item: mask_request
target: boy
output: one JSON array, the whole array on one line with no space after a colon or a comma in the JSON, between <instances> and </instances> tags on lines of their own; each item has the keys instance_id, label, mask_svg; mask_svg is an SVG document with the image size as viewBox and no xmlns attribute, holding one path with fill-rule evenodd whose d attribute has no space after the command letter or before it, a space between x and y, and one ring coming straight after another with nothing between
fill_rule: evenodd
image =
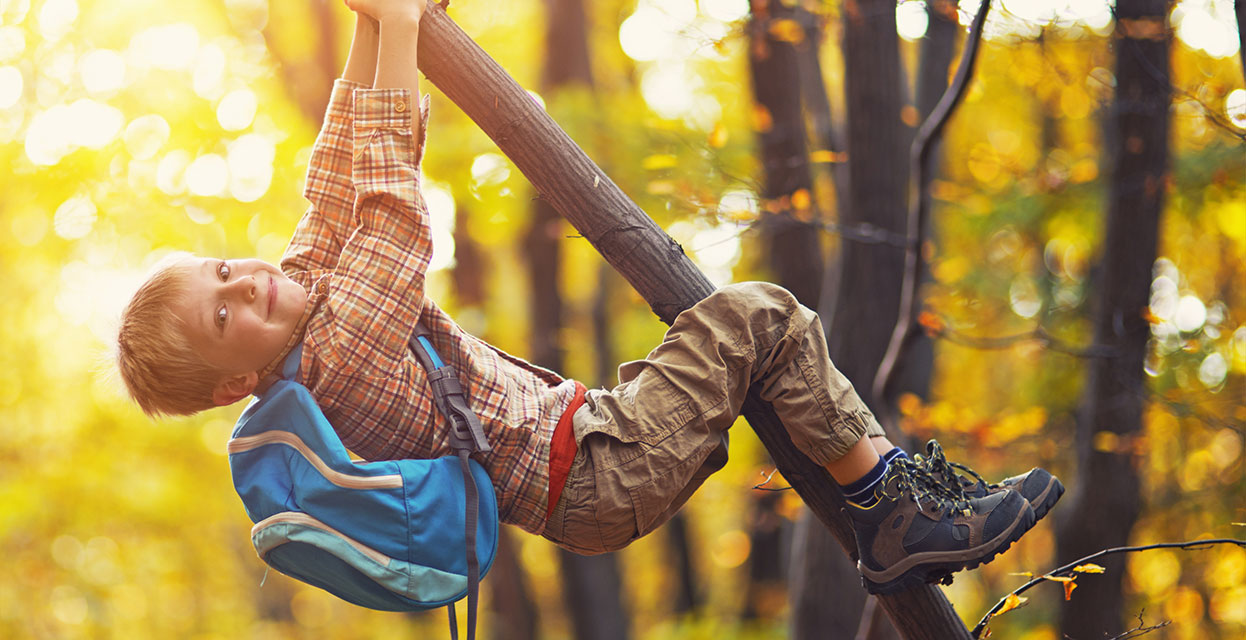
<instances>
[{"instance_id":1,"label":"boy","mask_svg":"<svg viewBox=\"0 0 1246 640\"><path fill-rule=\"evenodd\" d=\"M726 458L725 433L738 414L747 388L754 385L775 408L798 447L827 470L843 488L857 533L863 577L871 592L886 593L932 581L988 561L1022 535L1060 496L1059 482L1041 469L994 486L965 479L932 442L929 458L913 461L887 441L876 421L828 358L819 318L779 287L757 283L726 287L677 317L664 341L646 359L621 365L619 387L594 391L502 352L467 334L424 293L424 276L432 252L427 213L418 187L428 100L416 110L411 98L419 96L415 61L419 23L425 8L422 0L347 0L358 19L343 78L337 81L310 163L305 193L312 205L300 221L279 268L257 260L221 260L182 255L143 284L124 313L118 339L118 365L132 396L148 414L186 414L235 402L265 390L293 349L302 344L298 380L309 388L346 447L367 459L430 458L449 453L447 429L434 411L423 370L408 351L408 339L418 319L432 331L435 348L455 370L491 442L492 452L478 456L496 486L500 518L579 553L598 553L623 547L663 523Z\"/></svg>"}]
</instances>

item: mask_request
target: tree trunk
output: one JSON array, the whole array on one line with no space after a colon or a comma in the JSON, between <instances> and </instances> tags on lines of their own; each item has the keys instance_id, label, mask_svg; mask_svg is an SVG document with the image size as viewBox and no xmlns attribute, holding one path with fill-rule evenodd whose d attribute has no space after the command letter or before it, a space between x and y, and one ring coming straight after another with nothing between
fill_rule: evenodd
<instances>
[{"instance_id":1,"label":"tree trunk","mask_svg":"<svg viewBox=\"0 0 1246 640\"><path fill-rule=\"evenodd\" d=\"M661 320L669 324L679 313L712 292L713 286L674 242L598 168L521 87L457 27L440 8L432 3L421 25L419 64L425 75L483 129L550 203L627 279ZM772 408L750 390L742 412L786 478L847 551L855 556L854 534L844 511L843 497L826 471L803 455L791 441ZM940 590L931 584L878 599L904 636L915 640L969 639L968 631Z\"/></svg>"},{"instance_id":2,"label":"tree trunk","mask_svg":"<svg viewBox=\"0 0 1246 640\"><path fill-rule=\"evenodd\" d=\"M1097 304L1093 317L1095 344L1110 349L1111 356L1092 360L1077 428L1078 475L1070 506L1063 512L1058 531L1058 555L1062 564L1101 549L1126 545L1140 509L1138 461L1134 446L1141 434L1146 391L1143 363L1151 327L1143 316L1148 305L1168 168L1169 111L1171 100L1169 52L1171 34L1167 22L1169 5L1166 0L1122 0L1116 6L1116 94L1111 115L1109 198ZM1071 637L1090 638L1119 634L1126 628L1122 586L1125 562L1120 557L1103 563L1108 571L1097 580L1087 581L1062 610L1061 631Z\"/></svg>"},{"instance_id":3,"label":"tree trunk","mask_svg":"<svg viewBox=\"0 0 1246 640\"><path fill-rule=\"evenodd\" d=\"M850 203L840 221L845 225L868 224L901 236L906 234L907 153L904 145L910 137L901 120L902 90L894 4L891 0L848 0L843 11L843 51L845 63L845 93ZM839 263L828 276L838 281L834 313L823 317L832 360L851 382L868 405L877 410L882 399L873 397L872 383L891 337L892 323L877 320L898 317L905 262L903 251L887 244L867 244L844 239Z\"/></svg>"},{"instance_id":4,"label":"tree trunk","mask_svg":"<svg viewBox=\"0 0 1246 640\"><path fill-rule=\"evenodd\" d=\"M492 595L488 602L495 616L494 623L489 625L491 638L498 640L537 640L539 625L538 609L532 599L513 536L514 532L510 527L504 526L499 529L497 556L486 582Z\"/></svg>"},{"instance_id":5,"label":"tree trunk","mask_svg":"<svg viewBox=\"0 0 1246 640\"><path fill-rule=\"evenodd\" d=\"M757 107L770 115L762 120L770 124L759 131L760 154L764 171L763 197L769 206L762 207L761 225L766 257L775 282L788 289L805 305L817 309L823 273L823 265L820 232L809 224L818 217L812 198L812 179L807 147L807 134L802 104L799 55L802 49L815 46L806 36L793 43L791 37L775 38L771 26L783 22L799 24L813 20L804 9L766 0L754 0L748 30L750 37L749 58L752 84Z\"/></svg>"}]
</instances>

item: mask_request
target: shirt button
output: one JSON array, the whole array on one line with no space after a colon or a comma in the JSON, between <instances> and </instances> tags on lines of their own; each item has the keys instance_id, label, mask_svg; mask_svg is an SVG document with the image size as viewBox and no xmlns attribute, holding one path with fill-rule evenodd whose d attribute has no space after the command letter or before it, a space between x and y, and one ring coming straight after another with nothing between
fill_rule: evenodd
<instances>
[{"instance_id":1,"label":"shirt button","mask_svg":"<svg viewBox=\"0 0 1246 640\"><path fill-rule=\"evenodd\" d=\"M327 293L328 288L328 284L322 280L322 281L316 283L315 288L317 293L322 294Z\"/></svg>"},{"instance_id":2,"label":"shirt button","mask_svg":"<svg viewBox=\"0 0 1246 640\"><path fill-rule=\"evenodd\" d=\"M405 101L398 101L395 105L395 111L399 113L405 112L406 108Z\"/></svg>"}]
</instances>

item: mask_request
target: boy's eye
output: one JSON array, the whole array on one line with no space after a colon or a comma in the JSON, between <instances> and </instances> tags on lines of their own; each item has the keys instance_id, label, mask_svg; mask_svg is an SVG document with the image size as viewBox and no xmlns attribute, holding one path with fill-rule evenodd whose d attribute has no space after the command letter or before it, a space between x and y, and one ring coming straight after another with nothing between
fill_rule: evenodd
<instances>
[{"instance_id":1,"label":"boy's eye","mask_svg":"<svg viewBox=\"0 0 1246 640\"><path fill-rule=\"evenodd\" d=\"M225 324L227 317L227 312L226 307L222 306L216 311L215 318L215 323L219 328L223 328Z\"/></svg>"},{"instance_id":2,"label":"boy's eye","mask_svg":"<svg viewBox=\"0 0 1246 640\"><path fill-rule=\"evenodd\" d=\"M223 282L228 279L230 272L228 264L222 261L218 267L218 275Z\"/></svg>"}]
</instances>

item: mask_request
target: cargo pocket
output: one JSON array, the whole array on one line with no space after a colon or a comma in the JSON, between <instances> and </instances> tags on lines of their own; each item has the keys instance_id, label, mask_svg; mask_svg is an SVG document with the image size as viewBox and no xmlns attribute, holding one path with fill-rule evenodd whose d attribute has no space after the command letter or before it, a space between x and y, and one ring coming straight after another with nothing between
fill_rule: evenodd
<instances>
[{"instance_id":1,"label":"cargo pocket","mask_svg":"<svg viewBox=\"0 0 1246 640\"><path fill-rule=\"evenodd\" d=\"M666 522L674 511L673 506L676 498L684 494L684 489L692 480L697 471L705 461L705 455L693 455L687 457L664 474L649 481L628 489L636 521L636 536L641 537L651 532Z\"/></svg>"}]
</instances>

